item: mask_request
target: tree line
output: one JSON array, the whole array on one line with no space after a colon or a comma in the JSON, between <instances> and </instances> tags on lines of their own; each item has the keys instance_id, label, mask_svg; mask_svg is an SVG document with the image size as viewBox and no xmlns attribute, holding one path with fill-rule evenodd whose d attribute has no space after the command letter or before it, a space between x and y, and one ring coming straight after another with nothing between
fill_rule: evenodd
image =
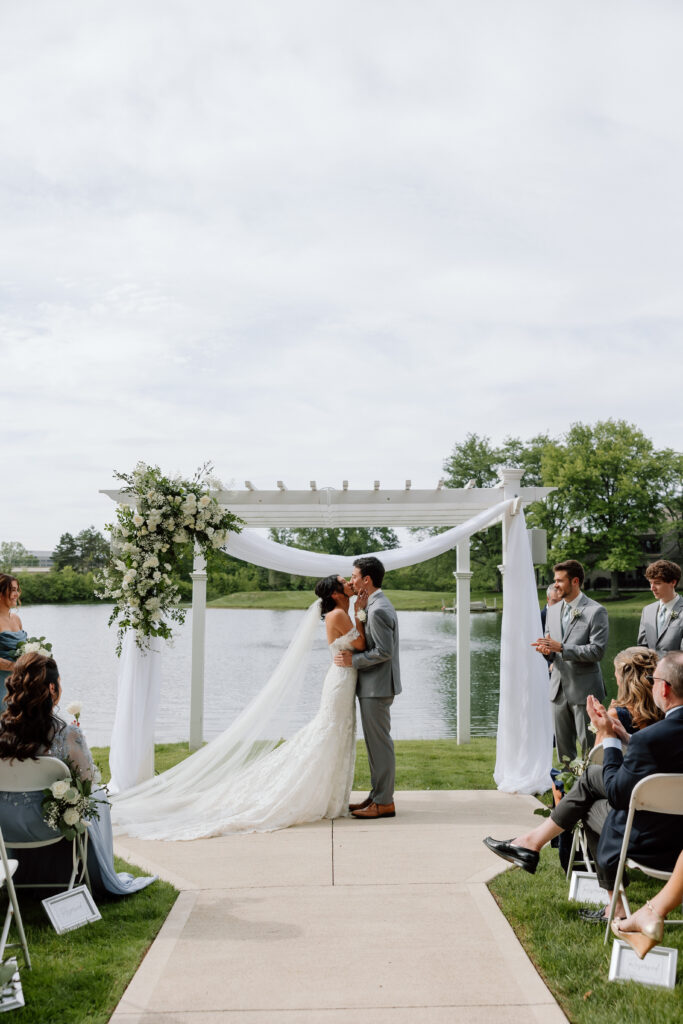
<instances>
[{"instance_id":1,"label":"tree line","mask_svg":"<svg viewBox=\"0 0 683 1024\"><path fill-rule=\"evenodd\" d=\"M527 440L510 436L497 446L487 437L472 432L456 444L443 463L445 486L460 488L472 482L476 487L495 487L499 483L498 470L505 466L524 469L520 485L556 487L546 500L534 503L526 509L527 526L545 528L548 538L548 574L553 563L571 557L580 559L588 570L598 569L610 574L612 594L618 594L618 572L634 570L648 560L642 553L649 537L655 549L665 536L669 556L676 556L683 544L683 454L670 448L658 450L639 428L622 420L609 419L592 425L577 423L557 439L542 433ZM32 603L94 600L94 577L109 556L108 539L93 526L75 534L63 533L53 553L53 569L48 573L20 573L23 599ZM399 541L392 528L271 529L271 539L294 547L340 555L395 548ZM208 600L230 593L265 590L312 589L314 580L248 565L217 550L208 557ZM388 589L452 591L456 557L454 550L422 564L389 572L384 583ZM471 560L477 589L500 589L501 529L493 528L472 537ZM17 542L0 543L0 571L9 572L14 566L35 564L36 560ZM178 584L184 599L190 600L193 553L189 544L178 564Z\"/></svg>"}]
</instances>

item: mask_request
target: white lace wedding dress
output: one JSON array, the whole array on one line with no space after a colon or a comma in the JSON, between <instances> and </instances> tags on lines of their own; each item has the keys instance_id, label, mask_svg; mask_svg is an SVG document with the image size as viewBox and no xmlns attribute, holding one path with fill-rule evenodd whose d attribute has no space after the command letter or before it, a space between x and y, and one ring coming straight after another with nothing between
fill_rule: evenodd
<instances>
[{"instance_id":1,"label":"white lace wedding dress","mask_svg":"<svg viewBox=\"0 0 683 1024\"><path fill-rule=\"evenodd\" d=\"M226 742L220 737L165 774L113 798L112 817L118 832L145 839L184 840L235 833L265 832L347 814L355 761L355 701L356 669L335 666L333 662L324 679L319 710L312 720L288 740L263 755L250 753L250 760L235 769L210 756L210 747ZM331 658L340 650L348 649L358 634L355 628L329 645Z\"/></svg>"}]
</instances>

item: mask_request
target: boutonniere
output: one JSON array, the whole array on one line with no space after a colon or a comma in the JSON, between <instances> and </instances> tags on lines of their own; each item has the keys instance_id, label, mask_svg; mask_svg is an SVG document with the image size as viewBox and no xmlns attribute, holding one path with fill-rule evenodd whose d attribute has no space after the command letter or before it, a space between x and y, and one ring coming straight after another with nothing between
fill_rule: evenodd
<instances>
[{"instance_id":1,"label":"boutonniere","mask_svg":"<svg viewBox=\"0 0 683 1024\"><path fill-rule=\"evenodd\" d=\"M570 621L573 622L579 618L580 618L582 613L580 608L574 608L571 610Z\"/></svg>"},{"instance_id":2,"label":"boutonniere","mask_svg":"<svg viewBox=\"0 0 683 1024\"><path fill-rule=\"evenodd\" d=\"M673 621L679 618L679 612L677 611L672 611L670 617L670 621Z\"/></svg>"},{"instance_id":3,"label":"boutonniere","mask_svg":"<svg viewBox=\"0 0 683 1024\"><path fill-rule=\"evenodd\" d=\"M365 610L361 608L355 613L355 617L357 618L359 622L364 623L367 621L367 614Z\"/></svg>"}]
</instances>

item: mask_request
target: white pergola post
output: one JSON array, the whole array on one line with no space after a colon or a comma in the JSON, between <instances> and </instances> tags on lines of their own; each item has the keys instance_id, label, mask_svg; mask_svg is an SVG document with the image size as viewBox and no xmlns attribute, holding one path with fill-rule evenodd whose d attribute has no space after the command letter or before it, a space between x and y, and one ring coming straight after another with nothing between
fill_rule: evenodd
<instances>
[{"instance_id":1,"label":"white pergola post","mask_svg":"<svg viewBox=\"0 0 683 1024\"><path fill-rule=\"evenodd\" d=\"M205 641L206 599L206 588L207 580L206 561L200 550L195 549L192 577L192 650L189 748L192 752L203 744L204 685Z\"/></svg>"},{"instance_id":2,"label":"white pergola post","mask_svg":"<svg viewBox=\"0 0 683 1024\"><path fill-rule=\"evenodd\" d=\"M470 668L470 581L473 575L470 569L470 542L469 538L457 544L457 569L454 574L456 578L457 656L456 672L457 676L457 744L469 743L471 736L470 686L471 677Z\"/></svg>"}]
</instances>

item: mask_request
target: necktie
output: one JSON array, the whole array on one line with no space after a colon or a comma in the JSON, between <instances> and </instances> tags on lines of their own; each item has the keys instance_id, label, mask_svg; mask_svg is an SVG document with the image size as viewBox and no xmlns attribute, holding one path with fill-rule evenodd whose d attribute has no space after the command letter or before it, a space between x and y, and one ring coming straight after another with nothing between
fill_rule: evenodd
<instances>
[{"instance_id":1,"label":"necktie","mask_svg":"<svg viewBox=\"0 0 683 1024\"><path fill-rule=\"evenodd\" d=\"M667 617L667 610L664 605L660 605L657 618L658 626L658 634L660 634L664 631Z\"/></svg>"},{"instance_id":2,"label":"necktie","mask_svg":"<svg viewBox=\"0 0 683 1024\"><path fill-rule=\"evenodd\" d=\"M565 603L563 608L562 615L562 638L564 639L569 623L570 617L570 609L569 604Z\"/></svg>"}]
</instances>

